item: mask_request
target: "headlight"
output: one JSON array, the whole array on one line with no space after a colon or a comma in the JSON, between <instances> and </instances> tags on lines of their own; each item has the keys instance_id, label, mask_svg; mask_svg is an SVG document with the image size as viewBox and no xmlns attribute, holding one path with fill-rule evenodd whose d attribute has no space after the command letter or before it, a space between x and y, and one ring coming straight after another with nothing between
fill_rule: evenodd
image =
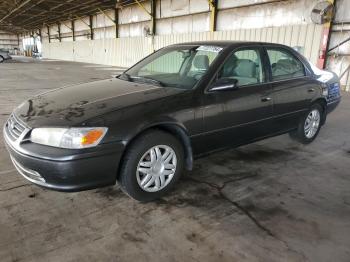
<instances>
[{"instance_id":1,"label":"headlight","mask_svg":"<svg viewBox=\"0 0 350 262\"><path fill-rule=\"evenodd\" d=\"M322 95L325 97L329 96L328 95L328 85L325 83L323 83L322 86Z\"/></svg>"},{"instance_id":2,"label":"headlight","mask_svg":"<svg viewBox=\"0 0 350 262\"><path fill-rule=\"evenodd\" d=\"M93 147L98 145L107 132L108 128L104 127L90 127L88 128L36 128L32 130L30 140L34 143L56 147L71 149L77 149Z\"/></svg>"}]
</instances>

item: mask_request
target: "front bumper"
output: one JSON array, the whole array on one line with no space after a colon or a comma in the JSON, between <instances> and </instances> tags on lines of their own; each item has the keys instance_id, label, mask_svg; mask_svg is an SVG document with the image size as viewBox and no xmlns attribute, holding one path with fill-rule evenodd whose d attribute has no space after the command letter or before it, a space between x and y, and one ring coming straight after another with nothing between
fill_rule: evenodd
<instances>
[{"instance_id":1,"label":"front bumper","mask_svg":"<svg viewBox=\"0 0 350 262\"><path fill-rule=\"evenodd\" d=\"M338 105L340 104L341 100L340 96L338 99L331 101L327 102L327 112L328 114L335 110Z\"/></svg>"},{"instance_id":2,"label":"front bumper","mask_svg":"<svg viewBox=\"0 0 350 262\"><path fill-rule=\"evenodd\" d=\"M7 136L4 131L4 138L6 146L10 154L11 159L18 172L29 181L43 187L59 191L66 191L71 192L84 190L116 184L117 171L124 147L123 143L117 143L101 145L93 151L83 152L78 154L70 155L65 154L67 150L38 145L32 143L20 145L15 145ZM43 155L46 150L47 154Z\"/></svg>"}]
</instances>

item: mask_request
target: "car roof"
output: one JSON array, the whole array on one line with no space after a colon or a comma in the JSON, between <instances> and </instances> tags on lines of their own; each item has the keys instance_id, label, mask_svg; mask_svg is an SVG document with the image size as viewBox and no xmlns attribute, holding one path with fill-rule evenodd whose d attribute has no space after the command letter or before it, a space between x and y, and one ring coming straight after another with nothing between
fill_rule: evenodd
<instances>
[{"instance_id":1,"label":"car roof","mask_svg":"<svg viewBox=\"0 0 350 262\"><path fill-rule=\"evenodd\" d=\"M284 47L289 47L281 44L264 42L248 41L232 41L224 40L220 41L218 40L216 41L200 41L188 42L180 43L172 45L170 46L175 46L194 45L210 45L224 47L236 46L255 45L265 45L274 46L279 47L277 46Z\"/></svg>"}]
</instances>

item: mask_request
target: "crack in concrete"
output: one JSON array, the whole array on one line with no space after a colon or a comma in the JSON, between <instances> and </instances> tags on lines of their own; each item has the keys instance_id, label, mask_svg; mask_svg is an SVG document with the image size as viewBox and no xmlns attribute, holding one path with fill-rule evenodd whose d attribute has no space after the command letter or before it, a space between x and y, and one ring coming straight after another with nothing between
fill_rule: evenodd
<instances>
[{"instance_id":1,"label":"crack in concrete","mask_svg":"<svg viewBox=\"0 0 350 262\"><path fill-rule=\"evenodd\" d=\"M232 200L227 196L223 193L223 189L225 188L227 184L254 177L258 176L258 174L254 174L254 175L239 177L241 178L232 179L225 182L220 186L214 183L203 181L198 180L191 177L187 177L187 179L193 182L198 183L205 184L216 190L220 196L220 197L233 205L248 217L255 225L266 233L270 236L275 238L276 237L269 229L264 226L246 209L237 202Z\"/></svg>"},{"instance_id":2,"label":"crack in concrete","mask_svg":"<svg viewBox=\"0 0 350 262\"><path fill-rule=\"evenodd\" d=\"M250 178L252 178L258 176L257 172L255 174L247 176L243 176L239 178L232 179L225 182L220 186L216 184L211 182L198 180L192 177L187 176L185 179L189 180L195 183L205 184L206 185L212 188L214 188L222 199L228 202L234 206L239 210L253 222L255 226L256 226L261 230L267 234L269 236L281 242L287 249L288 250L296 254L301 256L303 259L303 261L308 261L308 260L305 255L291 248L287 242L277 236L269 229L260 223L258 219L251 214L244 206L240 205L237 201L231 200L228 196L223 193L223 189L225 188L227 184Z\"/></svg>"},{"instance_id":3,"label":"crack in concrete","mask_svg":"<svg viewBox=\"0 0 350 262\"><path fill-rule=\"evenodd\" d=\"M4 192L19 188L28 186L32 186L32 184L23 184L21 185L15 186L10 188L4 189L0 189L0 192Z\"/></svg>"}]
</instances>

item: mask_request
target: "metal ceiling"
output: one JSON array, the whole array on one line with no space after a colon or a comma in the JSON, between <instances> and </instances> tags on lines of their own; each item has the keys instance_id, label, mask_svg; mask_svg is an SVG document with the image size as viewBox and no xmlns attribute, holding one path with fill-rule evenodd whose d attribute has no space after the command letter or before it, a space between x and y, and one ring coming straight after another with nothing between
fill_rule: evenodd
<instances>
[{"instance_id":1,"label":"metal ceiling","mask_svg":"<svg viewBox=\"0 0 350 262\"><path fill-rule=\"evenodd\" d=\"M0 0L0 30L3 30L16 33L20 33L24 31L40 28L44 25L50 25L65 20L76 19L83 16L95 14L99 12L99 9L105 10L132 4L136 1L130 0L85 0L81 1L73 0Z\"/></svg>"}]
</instances>

